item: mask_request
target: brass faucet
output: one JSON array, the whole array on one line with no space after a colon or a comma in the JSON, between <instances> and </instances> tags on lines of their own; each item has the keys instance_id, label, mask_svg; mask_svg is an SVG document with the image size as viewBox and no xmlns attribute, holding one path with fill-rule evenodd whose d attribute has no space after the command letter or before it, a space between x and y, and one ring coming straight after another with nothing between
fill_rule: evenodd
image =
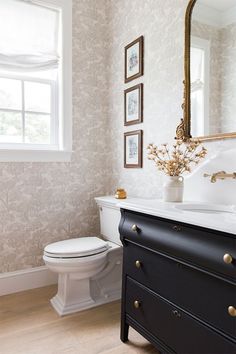
<instances>
[{"instance_id":1,"label":"brass faucet","mask_svg":"<svg viewBox=\"0 0 236 354\"><path fill-rule=\"evenodd\" d=\"M213 175L205 173L203 176L206 177L210 177L210 179L211 183L215 183L217 180L218 179L225 180L223 179L229 178L236 179L236 172L234 172L230 174L231 173L227 173L224 171L220 171L218 172L211 174Z\"/></svg>"}]
</instances>

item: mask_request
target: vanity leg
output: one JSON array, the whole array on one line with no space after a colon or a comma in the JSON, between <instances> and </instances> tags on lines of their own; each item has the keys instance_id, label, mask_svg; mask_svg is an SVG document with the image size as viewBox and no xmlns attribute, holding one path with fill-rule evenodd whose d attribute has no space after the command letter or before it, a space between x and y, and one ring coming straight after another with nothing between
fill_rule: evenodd
<instances>
[{"instance_id":1,"label":"vanity leg","mask_svg":"<svg viewBox=\"0 0 236 354\"><path fill-rule=\"evenodd\" d=\"M121 323L121 329L120 338L122 342L126 342L128 339L129 325L126 324L125 321L122 320Z\"/></svg>"},{"instance_id":2,"label":"vanity leg","mask_svg":"<svg viewBox=\"0 0 236 354\"><path fill-rule=\"evenodd\" d=\"M129 326L126 322L125 306L126 282L126 275L123 270L122 279L122 289L121 308L121 321L120 334L120 338L122 342L124 342L128 341L128 338ZM124 262L124 258L123 261L123 269L125 269ZM123 246L126 247L125 243Z\"/></svg>"}]
</instances>

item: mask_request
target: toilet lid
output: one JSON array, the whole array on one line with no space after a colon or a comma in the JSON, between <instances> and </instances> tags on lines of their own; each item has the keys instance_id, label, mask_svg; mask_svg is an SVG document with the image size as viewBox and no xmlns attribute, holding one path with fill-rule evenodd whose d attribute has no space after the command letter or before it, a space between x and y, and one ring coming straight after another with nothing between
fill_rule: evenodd
<instances>
[{"instance_id":1,"label":"toilet lid","mask_svg":"<svg viewBox=\"0 0 236 354\"><path fill-rule=\"evenodd\" d=\"M106 251L109 247L108 243L102 240L97 237L83 237L81 238L70 239L53 243L46 246L44 250L44 255L55 258L68 258L83 257L100 253Z\"/></svg>"}]
</instances>

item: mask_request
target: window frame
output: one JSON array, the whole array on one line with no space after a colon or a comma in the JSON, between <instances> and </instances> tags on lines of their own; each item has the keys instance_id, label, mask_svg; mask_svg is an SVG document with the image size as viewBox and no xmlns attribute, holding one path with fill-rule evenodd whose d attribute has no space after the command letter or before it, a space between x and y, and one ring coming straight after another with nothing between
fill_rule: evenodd
<instances>
[{"instance_id":1,"label":"window frame","mask_svg":"<svg viewBox=\"0 0 236 354\"><path fill-rule=\"evenodd\" d=\"M54 101L58 103L56 106L52 105L52 111L54 111L56 119L54 119L54 129L56 140L53 144L35 144L13 143L8 144L0 143L0 162L49 162L70 161L72 150L72 0L31 0L32 3L38 4L47 7L52 7L60 10L61 20L62 43L60 43L61 47L61 58L58 73L59 73L57 81L58 87L58 91L55 87L54 91L56 96ZM1 77L16 79L20 78L20 80L36 82L49 82L52 84L51 80L34 78L33 80L30 76L18 75L8 75L0 74ZM15 111L10 109L9 111Z\"/></svg>"},{"instance_id":2,"label":"window frame","mask_svg":"<svg viewBox=\"0 0 236 354\"><path fill-rule=\"evenodd\" d=\"M199 134L200 136L204 135L208 135L209 131L209 90L210 66L209 68L210 60L210 41L196 36L192 36L191 39L191 47L197 48L202 50L204 54L204 79L202 91L203 111L202 120L201 125L203 130L203 134Z\"/></svg>"}]
</instances>

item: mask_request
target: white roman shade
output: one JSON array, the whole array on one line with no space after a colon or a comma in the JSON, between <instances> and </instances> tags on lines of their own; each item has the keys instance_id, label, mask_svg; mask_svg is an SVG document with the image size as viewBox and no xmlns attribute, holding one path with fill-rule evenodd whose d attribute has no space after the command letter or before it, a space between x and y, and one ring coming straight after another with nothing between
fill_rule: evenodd
<instances>
[{"instance_id":1,"label":"white roman shade","mask_svg":"<svg viewBox=\"0 0 236 354\"><path fill-rule=\"evenodd\" d=\"M0 0L0 70L23 71L32 71L45 70L58 67L59 62L58 47L59 18L60 14L58 10L51 8L42 6L33 1L15 0Z\"/></svg>"}]
</instances>

